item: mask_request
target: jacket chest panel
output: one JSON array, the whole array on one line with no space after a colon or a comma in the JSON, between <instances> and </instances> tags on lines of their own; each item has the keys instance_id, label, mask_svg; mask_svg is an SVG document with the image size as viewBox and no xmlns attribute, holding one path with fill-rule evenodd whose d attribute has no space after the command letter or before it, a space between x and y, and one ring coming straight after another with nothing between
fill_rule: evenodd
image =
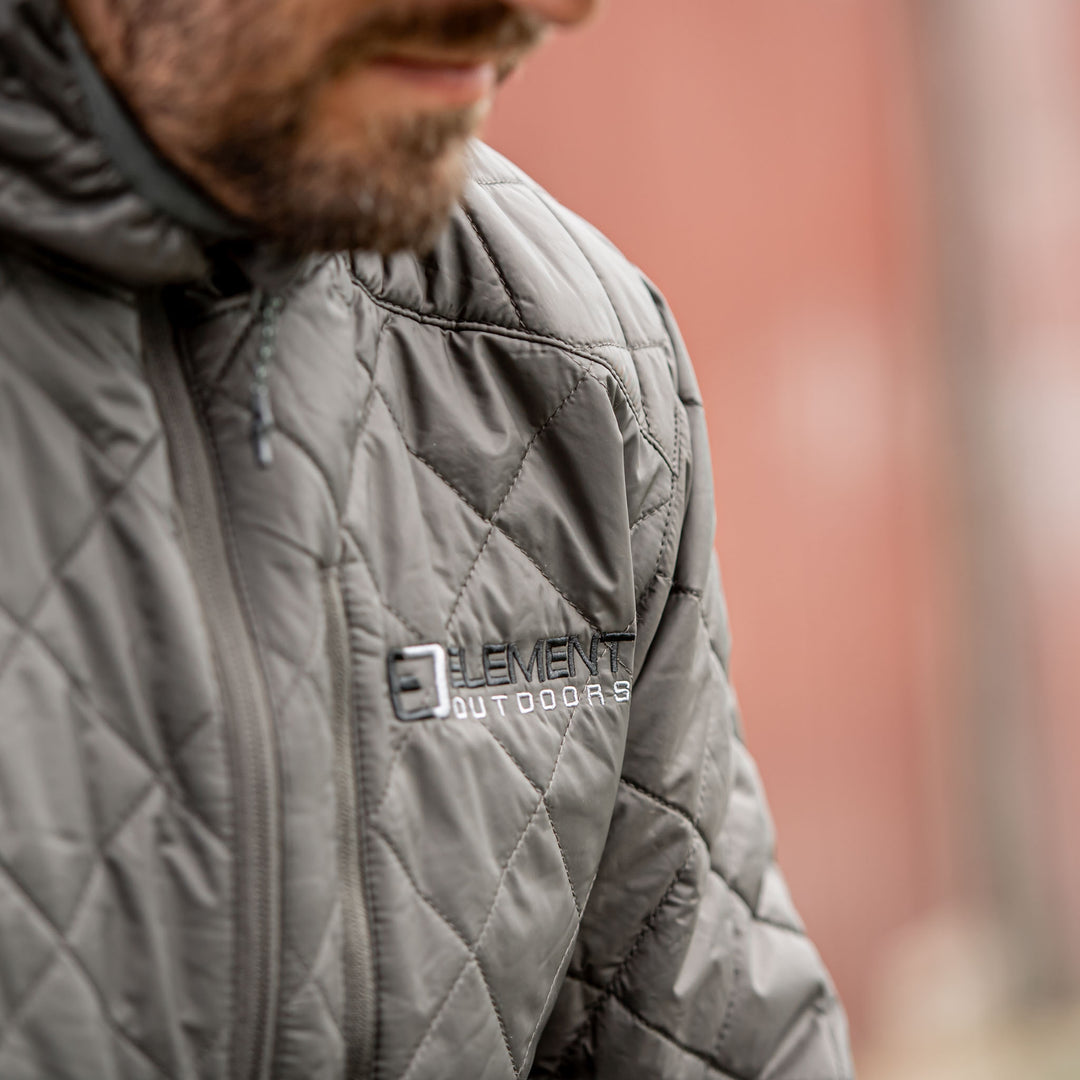
<instances>
[{"instance_id":1,"label":"jacket chest panel","mask_svg":"<svg viewBox=\"0 0 1080 1080\"><path fill-rule=\"evenodd\" d=\"M362 597L354 619L354 675L367 802L366 817L386 1046L407 1051L428 1030L432 1048L448 1037L453 1025L490 1023L515 1069L523 1062L569 950L602 851L617 785L632 687L633 576L621 467L622 444L603 387L567 358L533 343L454 334L393 319L382 335L372 397L359 443L345 525L348 533L347 590ZM521 980L522 966L538 975ZM402 1062L385 1062L393 1075Z\"/></svg>"}]
</instances>

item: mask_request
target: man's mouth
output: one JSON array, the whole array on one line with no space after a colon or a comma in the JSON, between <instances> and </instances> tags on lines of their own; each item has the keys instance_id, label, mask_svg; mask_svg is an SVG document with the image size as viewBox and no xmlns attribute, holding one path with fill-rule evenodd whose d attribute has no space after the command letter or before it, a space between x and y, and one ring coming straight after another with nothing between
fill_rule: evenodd
<instances>
[{"instance_id":1,"label":"man's mouth","mask_svg":"<svg viewBox=\"0 0 1080 1080\"><path fill-rule=\"evenodd\" d=\"M488 56L466 56L408 53L403 52L374 57L366 65L368 72L377 79L407 90L411 97L429 99L433 105L448 107L473 105L488 98L494 90L503 64L496 58Z\"/></svg>"},{"instance_id":2,"label":"man's mouth","mask_svg":"<svg viewBox=\"0 0 1080 1080\"><path fill-rule=\"evenodd\" d=\"M405 9L368 18L354 25L330 50L324 68L332 78L350 74L366 83L381 84L389 99L423 108L471 107L490 98L495 88L546 35L547 24L539 17L516 10L502 0L466 5L460 0L461 6L443 10Z\"/></svg>"}]
</instances>

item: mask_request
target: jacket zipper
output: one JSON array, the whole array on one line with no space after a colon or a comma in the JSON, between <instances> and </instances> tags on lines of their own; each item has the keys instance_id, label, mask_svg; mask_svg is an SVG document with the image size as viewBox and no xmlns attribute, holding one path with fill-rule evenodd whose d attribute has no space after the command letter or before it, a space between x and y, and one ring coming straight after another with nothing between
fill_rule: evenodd
<instances>
[{"instance_id":1,"label":"jacket zipper","mask_svg":"<svg viewBox=\"0 0 1080 1080\"><path fill-rule=\"evenodd\" d=\"M331 669L335 750L334 765L338 815L338 868L343 920L345 1006L343 1028L346 1050L346 1080L366 1080L371 1075L374 1058L375 1006L373 958L363 864L359 782L360 772L358 735L351 699L351 667L346 600L337 568L328 569L324 581L324 602L327 615L327 648Z\"/></svg>"},{"instance_id":2,"label":"jacket zipper","mask_svg":"<svg viewBox=\"0 0 1080 1080\"><path fill-rule=\"evenodd\" d=\"M233 1036L229 1075L237 1080L264 1080L270 1065L277 1002L280 955L280 831L275 733L264 679L237 582L235 556L227 542L209 434L200 420L169 319L159 295L139 305L147 378L155 395L167 443L187 555L214 651L231 753L235 795L236 911L233 1004Z\"/></svg>"}]
</instances>

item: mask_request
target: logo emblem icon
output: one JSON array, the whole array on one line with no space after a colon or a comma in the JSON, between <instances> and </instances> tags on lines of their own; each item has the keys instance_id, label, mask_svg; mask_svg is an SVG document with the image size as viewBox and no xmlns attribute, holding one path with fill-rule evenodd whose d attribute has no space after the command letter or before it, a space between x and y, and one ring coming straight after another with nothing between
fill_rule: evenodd
<instances>
[{"instance_id":1,"label":"logo emblem icon","mask_svg":"<svg viewBox=\"0 0 1080 1080\"><path fill-rule=\"evenodd\" d=\"M399 720L410 721L448 718L451 713L451 699L449 689L449 669L447 653L442 645L432 643L395 648L389 654L387 663L391 696L395 713Z\"/></svg>"}]
</instances>

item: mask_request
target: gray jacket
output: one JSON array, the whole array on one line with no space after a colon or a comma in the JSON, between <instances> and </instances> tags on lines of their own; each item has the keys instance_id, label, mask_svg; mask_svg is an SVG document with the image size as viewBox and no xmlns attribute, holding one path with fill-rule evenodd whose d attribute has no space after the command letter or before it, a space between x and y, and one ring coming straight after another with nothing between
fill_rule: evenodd
<instances>
[{"instance_id":1,"label":"gray jacket","mask_svg":"<svg viewBox=\"0 0 1080 1080\"><path fill-rule=\"evenodd\" d=\"M713 510L703 412L690 366L662 297L602 238L492 151L478 146L465 200L430 258L333 255L283 267L239 242L216 243L214 217L174 176L160 182L155 209L138 191L156 167L128 130L101 131L101 88L80 66L53 0L0 0L0 1077L9 1080L97 1080L596 1077L846 1080L851 1074L843 1014L785 891L757 775L740 737L727 673L728 631L712 552Z\"/></svg>"}]
</instances>

